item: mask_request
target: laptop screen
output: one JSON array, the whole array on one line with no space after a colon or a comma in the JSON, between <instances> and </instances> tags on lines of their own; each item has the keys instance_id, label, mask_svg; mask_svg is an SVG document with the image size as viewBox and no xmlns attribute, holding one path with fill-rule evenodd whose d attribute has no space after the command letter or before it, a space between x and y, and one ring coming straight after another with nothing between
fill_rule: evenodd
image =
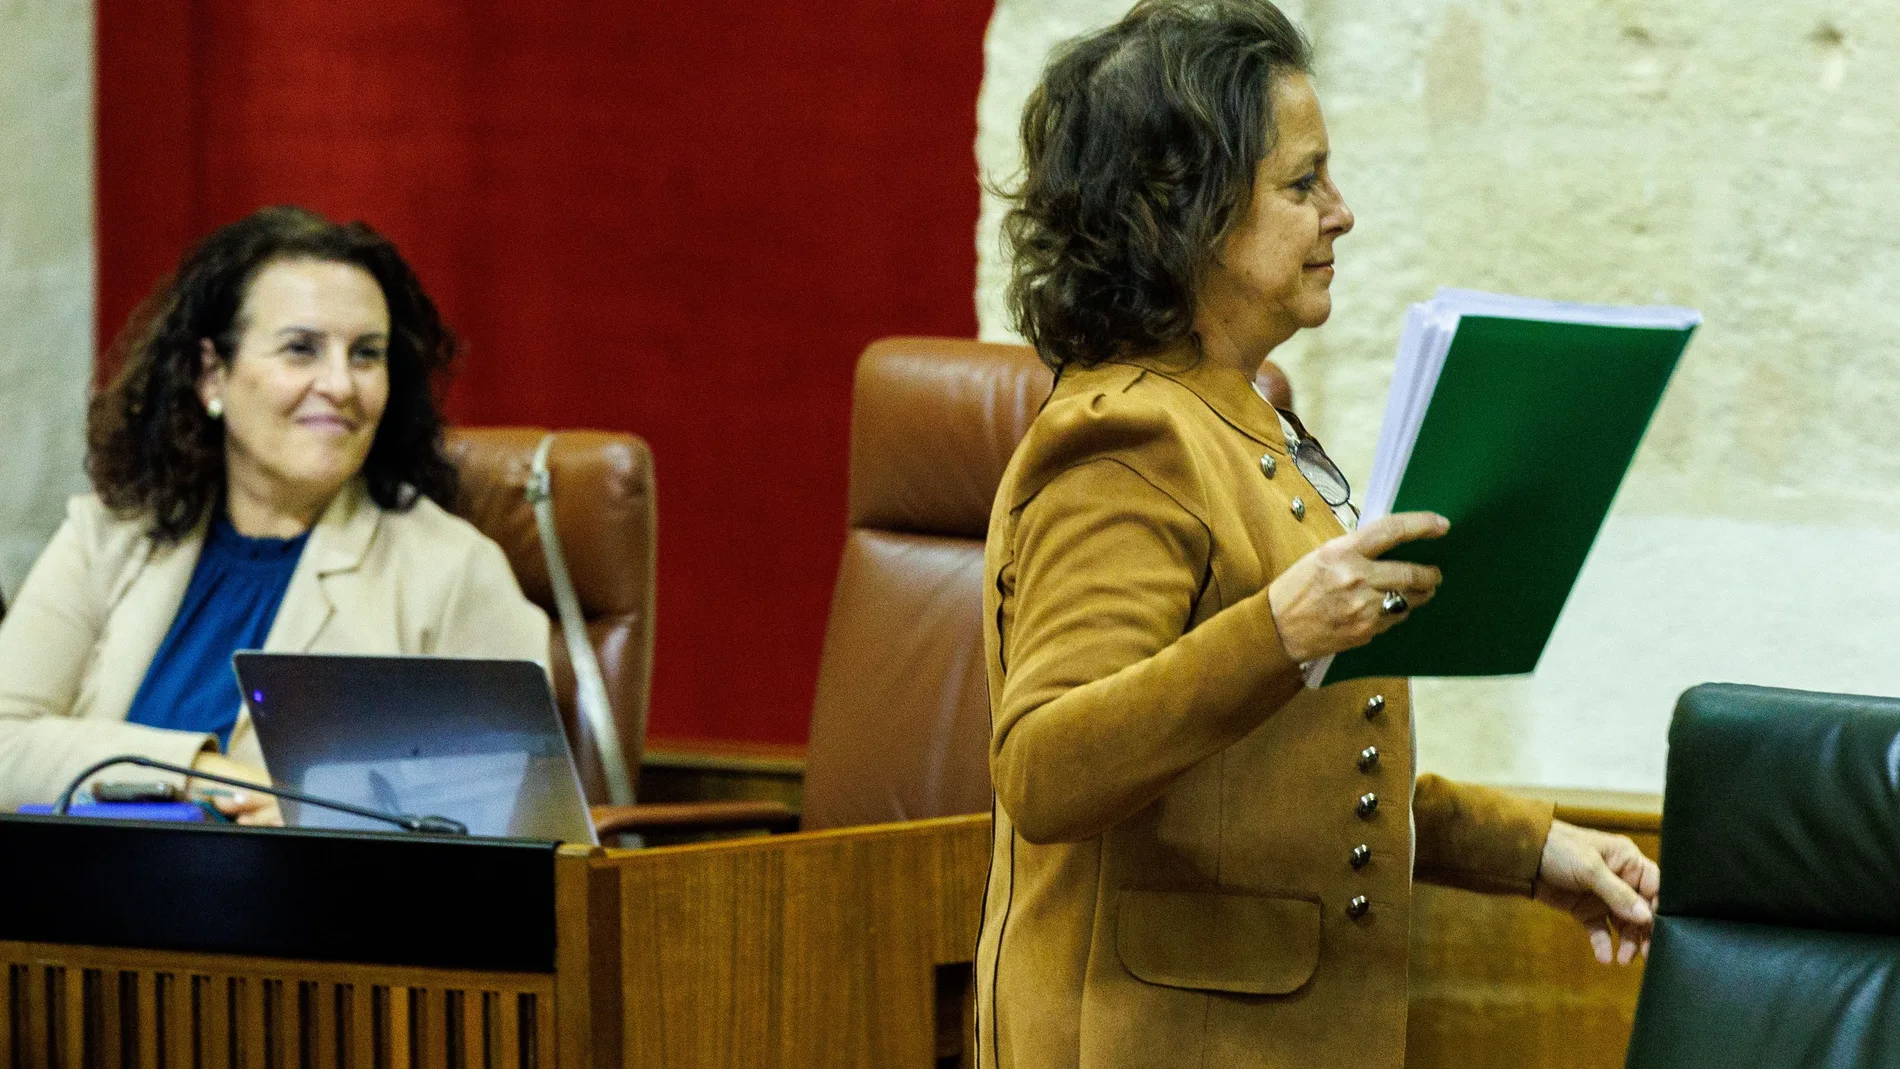
<instances>
[{"instance_id":1,"label":"laptop screen","mask_svg":"<svg viewBox=\"0 0 1900 1069\"><path fill-rule=\"evenodd\" d=\"M234 658L239 683L274 782L303 793L396 814L443 816L462 822L476 835L596 842L575 767L544 670L532 662L416 657L382 657L244 652ZM384 830L389 826L350 814L284 801L284 818L291 826Z\"/></svg>"}]
</instances>

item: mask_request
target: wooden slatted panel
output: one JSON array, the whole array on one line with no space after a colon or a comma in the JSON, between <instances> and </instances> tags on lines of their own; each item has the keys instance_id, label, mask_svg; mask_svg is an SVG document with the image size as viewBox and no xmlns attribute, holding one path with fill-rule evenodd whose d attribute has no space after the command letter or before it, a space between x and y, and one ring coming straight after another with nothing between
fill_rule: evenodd
<instances>
[{"instance_id":1,"label":"wooden slatted panel","mask_svg":"<svg viewBox=\"0 0 1900 1069\"><path fill-rule=\"evenodd\" d=\"M321 982L305 982L308 993L310 1048L311 1064L305 1069L340 1069L337 1059L338 1046L335 985Z\"/></svg>"},{"instance_id":2,"label":"wooden slatted panel","mask_svg":"<svg viewBox=\"0 0 1900 1069\"><path fill-rule=\"evenodd\" d=\"M472 990L463 994L462 1001L464 1048L468 1056L463 1069L493 1069L492 1034L488 1026L487 992Z\"/></svg>"},{"instance_id":3,"label":"wooden slatted panel","mask_svg":"<svg viewBox=\"0 0 1900 1069\"><path fill-rule=\"evenodd\" d=\"M267 979L270 996L269 1007L271 1015L270 1045L272 1069L298 1069L299 1055L300 1023L298 1013L296 984L279 978Z\"/></svg>"},{"instance_id":4,"label":"wooden slatted panel","mask_svg":"<svg viewBox=\"0 0 1900 1069\"><path fill-rule=\"evenodd\" d=\"M449 1033L446 1020L446 992L439 987L418 990L415 1001L418 1013L417 1029L420 1069L449 1069L448 1048Z\"/></svg>"},{"instance_id":5,"label":"wooden slatted panel","mask_svg":"<svg viewBox=\"0 0 1900 1069\"><path fill-rule=\"evenodd\" d=\"M199 1021L199 1065L194 1069L231 1069L231 1048L233 1040L231 1032L231 978L213 975L196 978L198 989Z\"/></svg>"},{"instance_id":6,"label":"wooden slatted panel","mask_svg":"<svg viewBox=\"0 0 1900 1069\"><path fill-rule=\"evenodd\" d=\"M484 1039L484 1060L483 1069L515 1069L504 1060L502 1021L502 1005L504 1000L497 992L483 992L481 1000L481 1016Z\"/></svg>"},{"instance_id":7,"label":"wooden slatted panel","mask_svg":"<svg viewBox=\"0 0 1900 1069\"><path fill-rule=\"evenodd\" d=\"M156 974L144 971L134 971L132 995L135 1004L132 1011L136 1020L136 1037L137 1069L156 1069L159 1063L159 1024Z\"/></svg>"},{"instance_id":8,"label":"wooden slatted panel","mask_svg":"<svg viewBox=\"0 0 1900 1069\"><path fill-rule=\"evenodd\" d=\"M451 1061L453 1069L484 1069L486 1044L483 1026L483 993L478 991L456 991L449 994L450 1017L455 1030Z\"/></svg>"},{"instance_id":9,"label":"wooden slatted panel","mask_svg":"<svg viewBox=\"0 0 1900 1069\"><path fill-rule=\"evenodd\" d=\"M508 992L494 999L494 1027L498 1037L497 1044L498 1057L496 1069L523 1069L521 1054L519 1009L521 997Z\"/></svg>"},{"instance_id":10,"label":"wooden slatted panel","mask_svg":"<svg viewBox=\"0 0 1900 1069\"><path fill-rule=\"evenodd\" d=\"M17 1025L19 1056L16 1062L19 1069L44 1069L48 1061L43 967L35 964L21 964L16 971Z\"/></svg>"},{"instance_id":11,"label":"wooden slatted panel","mask_svg":"<svg viewBox=\"0 0 1900 1069\"><path fill-rule=\"evenodd\" d=\"M269 993L268 1007L272 1024L270 1038L271 1069L301 1069L303 1034L302 1008L300 1004L300 986L298 982L273 976L267 981Z\"/></svg>"},{"instance_id":12,"label":"wooden slatted panel","mask_svg":"<svg viewBox=\"0 0 1900 1069\"><path fill-rule=\"evenodd\" d=\"M236 1065L241 1069L262 1069L264 1042L264 1020L262 982L254 977L238 977L233 997L237 1021L235 1032L237 1043Z\"/></svg>"},{"instance_id":13,"label":"wooden slatted panel","mask_svg":"<svg viewBox=\"0 0 1900 1069\"><path fill-rule=\"evenodd\" d=\"M496 1047L497 1037L493 1027L492 994L485 991L469 991L465 997L465 1011L467 1015L465 1026L465 1036L472 1028L474 1038L469 1048L476 1052L468 1069L496 1069Z\"/></svg>"},{"instance_id":14,"label":"wooden slatted panel","mask_svg":"<svg viewBox=\"0 0 1900 1069\"><path fill-rule=\"evenodd\" d=\"M0 957L0 1069L15 1069L15 1019L17 1015L17 989L15 976L18 966Z\"/></svg>"},{"instance_id":15,"label":"wooden slatted panel","mask_svg":"<svg viewBox=\"0 0 1900 1069\"><path fill-rule=\"evenodd\" d=\"M385 1048L388 1052L388 1065L383 1069L415 1069L413 1040L414 1033L412 988L407 987L392 987L388 988L387 1042Z\"/></svg>"},{"instance_id":16,"label":"wooden slatted panel","mask_svg":"<svg viewBox=\"0 0 1900 1069\"><path fill-rule=\"evenodd\" d=\"M534 1061L532 1069L554 1069L558 1064L555 1048L557 1036L554 1021L554 1006L552 997L534 997Z\"/></svg>"},{"instance_id":17,"label":"wooden slatted panel","mask_svg":"<svg viewBox=\"0 0 1900 1069\"><path fill-rule=\"evenodd\" d=\"M287 1069L315 1069L317 1017L313 982L287 978L283 984L288 1015L288 1028L286 1039L288 1058Z\"/></svg>"},{"instance_id":18,"label":"wooden slatted panel","mask_svg":"<svg viewBox=\"0 0 1900 1069\"><path fill-rule=\"evenodd\" d=\"M312 1069L314 1054L313 1014L314 1009L306 981L285 980L282 984L282 996L285 1009L285 1022L283 1044L286 1051L286 1069Z\"/></svg>"},{"instance_id":19,"label":"wooden slatted panel","mask_svg":"<svg viewBox=\"0 0 1900 1069\"><path fill-rule=\"evenodd\" d=\"M30 964L25 971L24 1028L25 1035L23 1069L50 1069L53 1063L52 1049L54 1040L48 1009L48 967Z\"/></svg>"},{"instance_id":20,"label":"wooden slatted panel","mask_svg":"<svg viewBox=\"0 0 1900 1069\"><path fill-rule=\"evenodd\" d=\"M161 1034L158 1069L192 1069L194 1062L193 1039L194 1028L190 977L175 973L163 973L158 976L158 1011Z\"/></svg>"},{"instance_id":21,"label":"wooden slatted panel","mask_svg":"<svg viewBox=\"0 0 1900 1069\"><path fill-rule=\"evenodd\" d=\"M284 981L273 977L267 977L260 980L264 995L265 1028L263 1036L264 1064L267 1069L294 1069L294 1057L293 1038L295 1033L294 1008L288 1004Z\"/></svg>"},{"instance_id":22,"label":"wooden slatted panel","mask_svg":"<svg viewBox=\"0 0 1900 1069\"><path fill-rule=\"evenodd\" d=\"M273 962L235 957L0 942L0 1069L555 1069L552 975L487 973L322 963ZM523 1050L522 1027L533 1033L532 1047Z\"/></svg>"},{"instance_id":23,"label":"wooden slatted panel","mask_svg":"<svg viewBox=\"0 0 1900 1069\"><path fill-rule=\"evenodd\" d=\"M73 989L82 987L76 974L68 984L68 972L78 972L61 966L48 966L47 971L47 999L51 1020L49 1024L49 1063L61 1069L80 1069L84 1026L82 997L71 993Z\"/></svg>"},{"instance_id":24,"label":"wooden slatted panel","mask_svg":"<svg viewBox=\"0 0 1900 1069\"><path fill-rule=\"evenodd\" d=\"M34 1039L30 1005L30 986L33 981L34 970L24 963L10 963L8 969L10 993L9 997L10 1027L14 1044L11 1069L29 1069L34 1063Z\"/></svg>"},{"instance_id":25,"label":"wooden slatted panel","mask_svg":"<svg viewBox=\"0 0 1900 1069\"><path fill-rule=\"evenodd\" d=\"M539 1058L539 1038L537 1033L538 1017L538 1000L532 996L523 994L518 1001L519 1044L522 1069L541 1069Z\"/></svg>"},{"instance_id":26,"label":"wooden slatted panel","mask_svg":"<svg viewBox=\"0 0 1900 1069\"><path fill-rule=\"evenodd\" d=\"M378 1069L375 1055L378 1045L376 1035L376 1022L373 992L369 984L355 983L346 987L346 999L348 1003L351 1063L349 1069Z\"/></svg>"},{"instance_id":27,"label":"wooden slatted panel","mask_svg":"<svg viewBox=\"0 0 1900 1069\"><path fill-rule=\"evenodd\" d=\"M76 1032L75 1046L73 1050L74 1064L84 1069L103 1069L103 1042L104 1010L102 998L100 970L80 968L72 970L67 995L69 1001L76 996L77 1007L69 1007L69 1021L75 1011L77 1015L76 1030L69 1025L69 1030Z\"/></svg>"},{"instance_id":28,"label":"wooden slatted panel","mask_svg":"<svg viewBox=\"0 0 1900 1069\"><path fill-rule=\"evenodd\" d=\"M94 1026L96 1048L87 1065L98 1069L121 1069L124 1034L122 971L114 969L100 969L87 971L88 983L94 1003L90 1016Z\"/></svg>"},{"instance_id":29,"label":"wooden slatted panel","mask_svg":"<svg viewBox=\"0 0 1900 1069\"><path fill-rule=\"evenodd\" d=\"M69 1069L90 1069L87 1046L89 1027L86 997L85 969L79 967L61 968L57 996L59 1001L62 1065Z\"/></svg>"}]
</instances>

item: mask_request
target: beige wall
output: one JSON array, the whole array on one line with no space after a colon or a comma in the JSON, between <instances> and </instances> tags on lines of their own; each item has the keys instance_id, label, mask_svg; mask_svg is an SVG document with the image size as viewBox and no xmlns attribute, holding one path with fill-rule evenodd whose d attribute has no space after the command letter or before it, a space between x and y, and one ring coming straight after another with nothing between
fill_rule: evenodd
<instances>
[{"instance_id":1,"label":"beige wall","mask_svg":"<svg viewBox=\"0 0 1900 1069\"><path fill-rule=\"evenodd\" d=\"M84 0L0 0L0 591L10 596L62 516L65 496L83 489L81 430L92 350L92 5Z\"/></svg>"},{"instance_id":2,"label":"beige wall","mask_svg":"<svg viewBox=\"0 0 1900 1069\"><path fill-rule=\"evenodd\" d=\"M1675 693L1706 679L1900 695L1900 368L1900 12L1892 1L1740 4L1703 0L1297 0L1284 6L1314 36L1338 179L1358 214L1358 230L1340 244L1334 320L1275 354L1292 377L1302 414L1358 483L1369 469L1403 307L1444 284L1577 300L1689 304L1706 315L1537 674L1524 679L1420 683L1421 761L1430 768L1488 781L1653 789L1661 786L1667 722ZM988 70L980 109L979 162L995 177L1015 167L1015 118L1052 42L1120 16L1127 0L999 0L988 43ZM984 215L978 300L985 336L1004 337L992 203Z\"/></svg>"}]
</instances>

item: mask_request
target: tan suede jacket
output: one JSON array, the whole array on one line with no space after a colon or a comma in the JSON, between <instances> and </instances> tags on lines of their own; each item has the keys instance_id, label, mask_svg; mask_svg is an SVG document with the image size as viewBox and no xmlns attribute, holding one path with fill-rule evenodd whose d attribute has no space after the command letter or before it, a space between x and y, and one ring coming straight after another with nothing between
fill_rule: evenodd
<instances>
[{"instance_id":1,"label":"tan suede jacket","mask_svg":"<svg viewBox=\"0 0 1900 1069\"><path fill-rule=\"evenodd\" d=\"M1066 371L1008 467L994 507L987 545L985 605L993 725L991 763L997 801L993 859L977 958L979 1065L996 1069L1223 1067L1401 1069L1406 1042L1408 917L1413 876L1481 890L1530 893L1552 809L1415 772L1407 681L1386 678L1307 689L1277 636L1265 589L1273 577L1343 529L1289 459L1277 416L1238 371L1157 358Z\"/></svg>"},{"instance_id":2,"label":"tan suede jacket","mask_svg":"<svg viewBox=\"0 0 1900 1069\"><path fill-rule=\"evenodd\" d=\"M186 765L215 737L127 723L124 719L185 594L203 544L203 529L174 545L155 546L140 519L115 517L92 495L71 499L67 519L36 563L0 626L0 811L51 799L75 775L96 760L126 752ZM521 592L501 548L470 525L425 499L404 513L377 508L358 479L338 494L311 532L264 646L269 651L470 656L548 661L549 621ZM261 766L264 760L247 717L241 717L228 748L234 758ZM101 778L155 779L154 773L120 768Z\"/></svg>"}]
</instances>

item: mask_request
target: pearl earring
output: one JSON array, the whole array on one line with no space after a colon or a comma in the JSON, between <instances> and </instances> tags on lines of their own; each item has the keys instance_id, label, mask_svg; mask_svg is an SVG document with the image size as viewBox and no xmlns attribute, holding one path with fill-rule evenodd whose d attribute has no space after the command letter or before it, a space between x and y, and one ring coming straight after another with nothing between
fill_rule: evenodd
<instances>
[{"instance_id":1,"label":"pearl earring","mask_svg":"<svg viewBox=\"0 0 1900 1069\"><path fill-rule=\"evenodd\" d=\"M221 398L214 397L206 403L206 412L209 417L214 420L218 420L222 419L224 412L224 404Z\"/></svg>"}]
</instances>

